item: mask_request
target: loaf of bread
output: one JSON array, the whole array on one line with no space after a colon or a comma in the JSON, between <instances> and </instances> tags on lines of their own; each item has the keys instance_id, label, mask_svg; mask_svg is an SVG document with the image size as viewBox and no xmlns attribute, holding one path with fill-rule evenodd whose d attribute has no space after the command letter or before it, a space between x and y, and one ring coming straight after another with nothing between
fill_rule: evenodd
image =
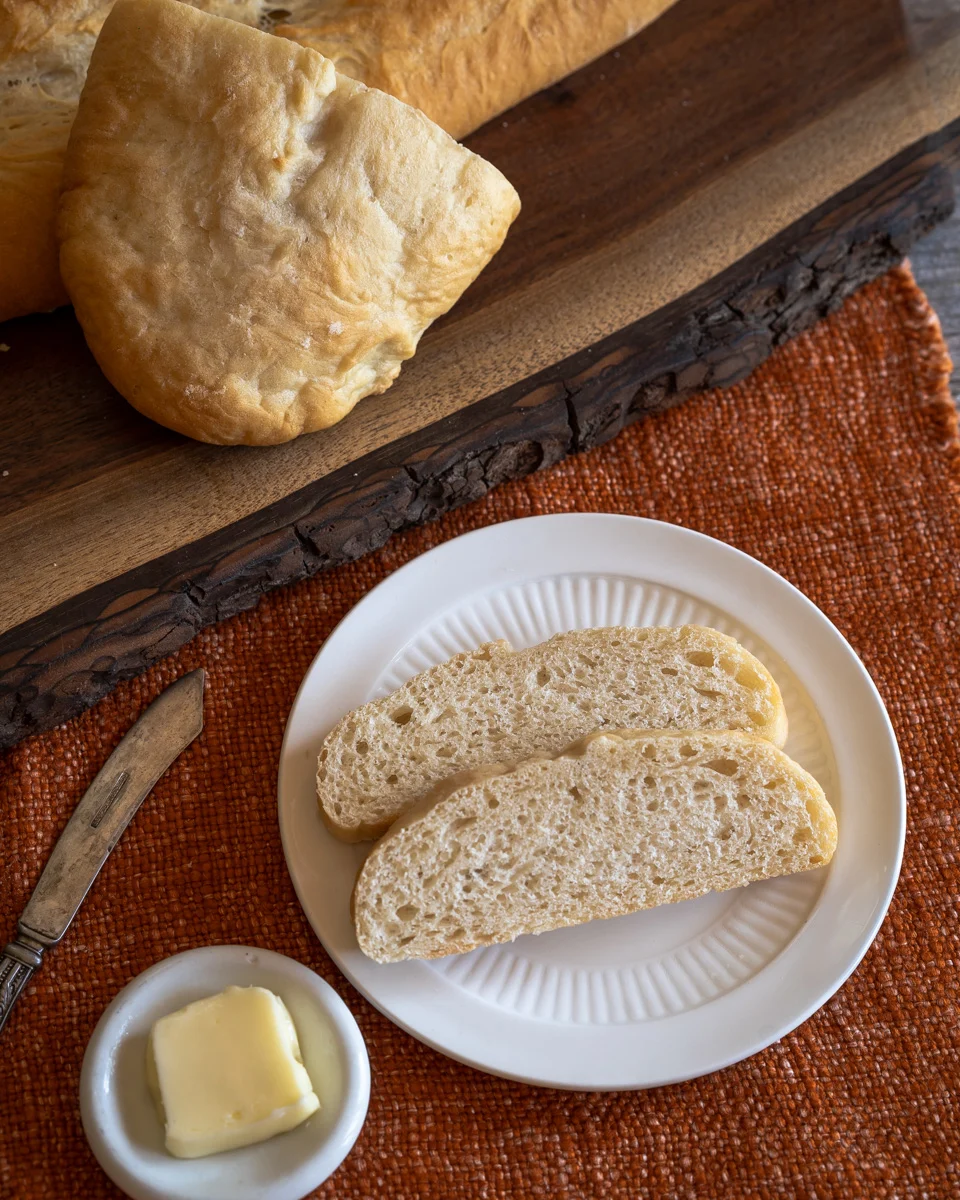
<instances>
[{"instance_id":1,"label":"loaf of bread","mask_svg":"<svg viewBox=\"0 0 960 1200\"><path fill-rule=\"evenodd\" d=\"M459 138L506 108L575 69L634 34L675 0L369 0L290 0L281 8L267 0L186 0L195 7L304 42L334 61L339 72L419 107L451 134ZM60 278L55 233L55 216L64 152L96 37L114 0L0 0L0 320L65 304L68 298Z\"/></svg>"},{"instance_id":2,"label":"loaf of bread","mask_svg":"<svg viewBox=\"0 0 960 1200\"><path fill-rule=\"evenodd\" d=\"M780 692L768 669L734 640L712 629L689 625L680 627L602 628L560 634L530 649L515 652L505 640L491 643L425 671L385 698L370 702L344 717L324 740L318 758L318 794L321 812L330 830L342 840L357 841L377 836L449 774L491 763L522 760L538 752L554 753L586 733L604 727L735 729L755 733L781 746L786 738L787 721Z\"/></svg>"},{"instance_id":3,"label":"loaf of bread","mask_svg":"<svg viewBox=\"0 0 960 1200\"><path fill-rule=\"evenodd\" d=\"M662 732L617 731L592 734L557 757L531 760L516 766L483 769L448 780L405 816L376 844L360 871L353 895L354 922L361 951L379 963L438 957L600 918L609 918L824 865L831 860L837 841L836 817L816 781L768 740L737 732L690 731Z\"/></svg>"},{"instance_id":4,"label":"loaf of bread","mask_svg":"<svg viewBox=\"0 0 960 1200\"><path fill-rule=\"evenodd\" d=\"M354 0L328 0L300 6L300 14L278 24L274 31L313 48L334 61L338 71L399 98L420 109L454 137L462 137L531 94L557 81L637 33L676 0L383 0L362 4Z\"/></svg>"},{"instance_id":5,"label":"loaf of bread","mask_svg":"<svg viewBox=\"0 0 960 1200\"><path fill-rule=\"evenodd\" d=\"M448 310L499 248L520 206L516 191L497 169L456 142L415 108L336 73L331 62L308 48L169 0L119 0L105 23L92 58L66 155L60 221L62 275L88 344L108 379L135 408L163 425L208 443L271 444L333 425L363 397L386 391L429 323Z\"/></svg>"},{"instance_id":6,"label":"loaf of bread","mask_svg":"<svg viewBox=\"0 0 960 1200\"><path fill-rule=\"evenodd\" d=\"M109 0L0 0L0 321L35 311L45 311L69 302L60 277L55 229L64 154L96 37L114 2ZM257 0L186 0L195 7L256 25L266 5Z\"/></svg>"}]
</instances>

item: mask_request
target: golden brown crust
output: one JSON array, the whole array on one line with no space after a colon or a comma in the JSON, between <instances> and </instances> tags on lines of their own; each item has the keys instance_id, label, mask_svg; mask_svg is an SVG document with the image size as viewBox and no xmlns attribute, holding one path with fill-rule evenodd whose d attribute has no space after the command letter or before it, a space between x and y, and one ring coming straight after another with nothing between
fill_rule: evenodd
<instances>
[{"instance_id":1,"label":"golden brown crust","mask_svg":"<svg viewBox=\"0 0 960 1200\"><path fill-rule=\"evenodd\" d=\"M293 0L291 19L275 31L331 57L340 72L416 106L458 138L527 96L585 64L647 25L676 0L425 0L379 0L374 4L345 0ZM59 274L54 217L65 148L91 51L113 0L0 0L0 320L68 302ZM268 20L269 0L187 0L196 7L255 26Z\"/></svg>"},{"instance_id":2,"label":"golden brown crust","mask_svg":"<svg viewBox=\"0 0 960 1200\"><path fill-rule=\"evenodd\" d=\"M0 320L34 311L47 310L68 302L59 273L55 234L55 221L63 158L90 52L111 0L0 0Z\"/></svg>"},{"instance_id":3,"label":"golden brown crust","mask_svg":"<svg viewBox=\"0 0 960 1200\"><path fill-rule=\"evenodd\" d=\"M56 213L64 155L93 46L114 0L0 0L0 321L34 311L44 311L70 302L60 277L56 239ZM262 0L193 0L195 7L222 13L254 25L260 18Z\"/></svg>"},{"instance_id":4,"label":"golden brown crust","mask_svg":"<svg viewBox=\"0 0 960 1200\"><path fill-rule=\"evenodd\" d=\"M675 0L470 0L381 0L376 5L353 0L327 0L306 17L276 26L276 33L312 47L333 61L339 71L418 107L454 137L461 138L496 115L589 62L630 37L670 7Z\"/></svg>"},{"instance_id":5,"label":"golden brown crust","mask_svg":"<svg viewBox=\"0 0 960 1200\"><path fill-rule=\"evenodd\" d=\"M29 130L21 137L7 139L0 149L0 321L32 312L49 310L69 302L59 272L55 232L57 200L62 170L62 160L73 116L72 105L59 120L50 120L42 130Z\"/></svg>"},{"instance_id":6,"label":"golden brown crust","mask_svg":"<svg viewBox=\"0 0 960 1200\"><path fill-rule=\"evenodd\" d=\"M91 33L95 38L111 6L112 0L0 0L0 57L5 61L14 55L41 50L47 54L60 39L79 33Z\"/></svg>"},{"instance_id":7,"label":"golden brown crust","mask_svg":"<svg viewBox=\"0 0 960 1200\"><path fill-rule=\"evenodd\" d=\"M309 49L168 0L120 0L103 26L66 153L61 214L61 271L90 347L111 383L142 413L191 437L218 443L274 444L334 424L361 399L387 389L429 324L450 307L498 249L520 205L515 191L499 172L405 104L336 74L331 63Z\"/></svg>"}]
</instances>

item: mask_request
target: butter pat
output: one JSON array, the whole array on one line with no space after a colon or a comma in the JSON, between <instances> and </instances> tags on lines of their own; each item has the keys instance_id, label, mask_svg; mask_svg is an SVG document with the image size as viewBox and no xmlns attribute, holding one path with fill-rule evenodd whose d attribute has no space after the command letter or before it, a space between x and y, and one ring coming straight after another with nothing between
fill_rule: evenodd
<instances>
[{"instance_id":1,"label":"butter pat","mask_svg":"<svg viewBox=\"0 0 960 1200\"><path fill-rule=\"evenodd\" d=\"M261 987L229 987L224 992L195 1002L157 1021L152 1027L147 1051L147 1079L165 1125L167 1150L179 1158L195 1158L256 1143L296 1127L321 1107L302 1061L296 1031L286 1007L278 996Z\"/></svg>"}]
</instances>

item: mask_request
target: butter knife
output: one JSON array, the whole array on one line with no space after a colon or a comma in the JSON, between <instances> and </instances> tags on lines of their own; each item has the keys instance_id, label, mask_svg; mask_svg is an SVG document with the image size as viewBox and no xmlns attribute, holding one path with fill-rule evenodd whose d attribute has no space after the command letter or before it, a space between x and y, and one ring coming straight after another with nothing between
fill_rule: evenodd
<instances>
[{"instance_id":1,"label":"butter knife","mask_svg":"<svg viewBox=\"0 0 960 1200\"><path fill-rule=\"evenodd\" d=\"M179 679L156 698L121 740L81 799L56 844L18 924L18 935L0 953L0 1028L1 1032L15 1003L41 962L44 951L54 947L63 937L103 865L146 796L175 759L201 732L203 725L204 670L196 670Z\"/></svg>"}]
</instances>

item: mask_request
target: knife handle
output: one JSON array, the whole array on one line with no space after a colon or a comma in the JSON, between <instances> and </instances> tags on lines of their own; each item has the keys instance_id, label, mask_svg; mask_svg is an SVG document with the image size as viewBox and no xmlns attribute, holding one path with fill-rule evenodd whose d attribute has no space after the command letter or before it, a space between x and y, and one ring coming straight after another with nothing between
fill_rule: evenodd
<instances>
[{"instance_id":1,"label":"knife handle","mask_svg":"<svg viewBox=\"0 0 960 1200\"><path fill-rule=\"evenodd\" d=\"M39 942L22 935L9 943L0 954L0 1031L2 1031L17 999L41 964L44 946Z\"/></svg>"}]
</instances>

